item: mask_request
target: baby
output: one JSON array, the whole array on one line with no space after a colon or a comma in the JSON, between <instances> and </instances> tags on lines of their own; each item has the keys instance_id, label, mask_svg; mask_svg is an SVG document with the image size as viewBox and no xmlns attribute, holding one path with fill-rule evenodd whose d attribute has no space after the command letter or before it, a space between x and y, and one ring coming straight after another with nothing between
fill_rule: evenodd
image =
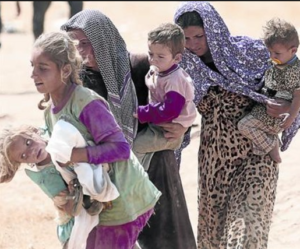
<instances>
[{"instance_id":1,"label":"baby","mask_svg":"<svg viewBox=\"0 0 300 249\"><path fill-rule=\"evenodd\" d=\"M265 44L269 50L273 65L265 73L265 85L262 91L268 96L272 98L283 99L291 101L291 106L289 112L281 116L283 118L275 118L268 115L266 111L266 106L262 104L255 105L251 112L242 119L238 124L238 128L243 135L252 140L253 144L253 153L259 155L268 154L275 162L280 163L281 159L279 151L279 142L278 134L292 125L299 113L300 107L300 62L296 54L299 44L299 38L296 28L291 24L278 18L268 21L264 29L264 40Z\"/></svg>"}]
</instances>

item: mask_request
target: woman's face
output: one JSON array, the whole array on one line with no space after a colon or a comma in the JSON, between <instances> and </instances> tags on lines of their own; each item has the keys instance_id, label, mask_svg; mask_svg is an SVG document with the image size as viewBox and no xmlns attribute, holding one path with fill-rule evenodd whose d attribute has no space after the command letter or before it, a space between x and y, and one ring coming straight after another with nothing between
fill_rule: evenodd
<instances>
[{"instance_id":1,"label":"woman's face","mask_svg":"<svg viewBox=\"0 0 300 249\"><path fill-rule=\"evenodd\" d=\"M184 29L183 30L185 35L186 43L185 47L191 52L194 54L195 54L200 57L206 55L209 51L209 50L205 33L203 28L199 26L190 26Z\"/></svg>"},{"instance_id":2,"label":"woman's face","mask_svg":"<svg viewBox=\"0 0 300 249\"><path fill-rule=\"evenodd\" d=\"M47 159L49 159L49 155L45 149L46 147L46 143L43 139L38 136L31 137L24 135L18 135L13 138L13 141L8 149L8 153L10 157L11 160L16 162L23 163L31 163L38 164L46 160Z\"/></svg>"},{"instance_id":3,"label":"woman's face","mask_svg":"<svg viewBox=\"0 0 300 249\"><path fill-rule=\"evenodd\" d=\"M78 45L76 47L81 57L82 57L83 63L85 65L88 67L92 68L94 70L99 71L97 63L95 57L93 48L91 43L82 30L76 29L77 30L72 30L69 34L71 38L78 41Z\"/></svg>"}]
</instances>

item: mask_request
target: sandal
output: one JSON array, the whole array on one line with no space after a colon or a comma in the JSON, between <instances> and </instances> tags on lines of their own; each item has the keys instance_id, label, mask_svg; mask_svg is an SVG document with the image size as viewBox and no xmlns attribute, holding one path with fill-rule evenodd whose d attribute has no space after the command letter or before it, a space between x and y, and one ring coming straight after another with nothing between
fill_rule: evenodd
<instances>
[{"instance_id":1,"label":"sandal","mask_svg":"<svg viewBox=\"0 0 300 249\"><path fill-rule=\"evenodd\" d=\"M71 189L73 190L71 194L74 204L73 203L72 214L73 216L77 216L80 212L83 205L83 194L82 187L77 178L75 178L69 182L69 185L71 185Z\"/></svg>"}]
</instances>

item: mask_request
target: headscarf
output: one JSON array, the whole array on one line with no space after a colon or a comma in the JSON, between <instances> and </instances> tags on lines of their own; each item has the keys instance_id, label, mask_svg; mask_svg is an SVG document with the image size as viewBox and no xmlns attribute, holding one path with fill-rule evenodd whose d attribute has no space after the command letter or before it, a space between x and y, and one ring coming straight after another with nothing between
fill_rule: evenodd
<instances>
[{"instance_id":1,"label":"headscarf","mask_svg":"<svg viewBox=\"0 0 300 249\"><path fill-rule=\"evenodd\" d=\"M70 29L79 29L83 31L91 43L93 48L97 64L108 92L108 102L112 111L126 138L131 145L137 132L138 120L133 117L133 113L137 110L138 105L135 87L131 77L129 54L127 50L125 42L117 29L110 19L98 10L84 10L71 17L63 26L62 24L61 29L67 31Z\"/></svg>"},{"instance_id":2,"label":"headscarf","mask_svg":"<svg viewBox=\"0 0 300 249\"><path fill-rule=\"evenodd\" d=\"M263 77L266 70L269 66L269 53L262 40L252 38L245 36L232 36L222 18L210 3L206 2L190 1L188 2L182 2L179 6L174 16L175 23L183 13L196 11L202 18L208 45L215 65L219 72L215 72L205 65L201 59L186 49L180 64L190 75L193 79L195 83L195 97L194 101L197 106L206 94L210 86L218 85L231 92L247 96L260 103L265 103L269 98L260 93L256 92L264 86ZM281 151L285 151L299 128L300 117L297 118L290 128L282 132L282 144Z\"/></svg>"},{"instance_id":3,"label":"headscarf","mask_svg":"<svg viewBox=\"0 0 300 249\"><path fill-rule=\"evenodd\" d=\"M213 6L206 2L183 2L176 11L175 16L175 22L183 13L196 11L203 20L203 23L208 45L215 65L220 73L215 72L205 65L199 57L186 50L183 56L181 64L194 80L197 88L197 104L207 92L210 86L218 85L229 91L248 96L262 103L267 99L263 95L255 93L264 85L262 79L265 71L269 66L268 62L269 56L269 52L261 40L257 40L244 36L232 36L223 20Z\"/></svg>"}]
</instances>

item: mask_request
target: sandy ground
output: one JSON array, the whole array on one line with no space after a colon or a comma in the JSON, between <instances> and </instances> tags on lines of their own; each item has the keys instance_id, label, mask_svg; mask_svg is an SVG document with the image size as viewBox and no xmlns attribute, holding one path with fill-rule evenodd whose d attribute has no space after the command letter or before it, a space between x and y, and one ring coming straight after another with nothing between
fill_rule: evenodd
<instances>
[{"instance_id":1,"label":"sandy ground","mask_svg":"<svg viewBox=\"0 0 300 249\"><path fill-rule=\"evenodd\" d=\"M30 53L33 40L31 18L32 20L32 2L21 2L22 13L17 19L15 15L16 11L15 2L2 2L2 16L4 24L4 31L1 35L2 47L0 51L0 129L9 124L20 124L25 123L37 125L43 124L42 112L37 109L37 104L41 97L36 91L31 79ZM43 194L41 190L27 178L22 167L11 183L0 184L0 195L2 203L0 205L0 249L55 249L60 248L56 235L54 219L54 210L51 200ZM300 247L300 177L298 149L300 144L300 138L298 133L287 152L282 153L283 162L280 166L280 174L277 195L269 240L269 249L295 249ZM84 8L98 9L110 17L120 31L125 40L130 51L139 52L146 52L146 40L147 32L162 22L168 22L173 20L173 14L179 2L84 2ZM232 34L260 37L262 25L270 18L277 16L290 21L300 30L300 20L299 16L300 2L241 2L214 2L213 4L227 23ZM192 141L188 148L184 150L182 164L180 170L194 232L196 236L197 216L197 153L199 141L199 126L192 129L193 137ZM66 2L53 2L46 15L45 32L58 30L60 26L68 17L68 6Z\"/></svg>"}]
</instances>

